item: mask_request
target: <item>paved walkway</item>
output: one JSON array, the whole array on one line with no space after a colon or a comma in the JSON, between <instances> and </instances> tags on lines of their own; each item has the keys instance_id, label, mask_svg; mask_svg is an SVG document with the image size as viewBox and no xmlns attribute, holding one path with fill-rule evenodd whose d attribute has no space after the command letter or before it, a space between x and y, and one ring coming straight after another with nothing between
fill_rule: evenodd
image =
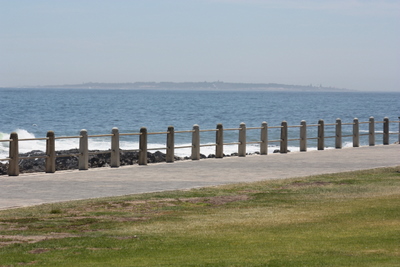
<instances>
[{"instance_id":1,"label":"paved walkway","mask_svg":"<svg viewBox=\"0 0 400 267\"><path fill-rule=\"evenodd\" d=\"M144 166L133 165L116 168L105 168L91 169L87 171L62 171L51 174L42 173L22 174L18 177L0 176L0 209L34 205L45 203L110 196L114 196L168 190L184 189L242 182L249 182L270 179L279 179L374 168L400 165L400 145L379 146L372 147L346 148L338 150L332 149L322 151L294 152L286 154L255 155L244 157L229 157L221 159L206 159L198 161L180 161L173 163L161 163Z\"/></svg>"}]
</instances>

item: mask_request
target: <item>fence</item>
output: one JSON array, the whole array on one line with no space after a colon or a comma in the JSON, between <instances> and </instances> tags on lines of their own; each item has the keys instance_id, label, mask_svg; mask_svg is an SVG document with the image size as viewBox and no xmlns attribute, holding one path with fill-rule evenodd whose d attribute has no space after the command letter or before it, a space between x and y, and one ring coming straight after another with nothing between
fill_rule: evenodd
<instances>
[{"instance_id":1,"label":"fence","mask_svg":"<svg viewBox=\"0 0 400 267\"><path fill-rule=\"evenodd\" d=\"M191 148L191 160L200 160L200 148L207 146L215 146L215 158L222 158L225 145L238 145L238 156L242 157L246 157L246 145L251 144L259 144L260 148L260 155L268 155L268 144L276 142L280 143L279 153L288 153L288 142L293 141L299 141L299 147L301 152L307 151L307 140L317 140L317 150L324 150L325 146L325 140L329 138L335 138L335 149L342 149L342 139L348 137L352 137L353 147L360 147L360 136L368 136L369 146L375 146L376 135L383 134L382 145L389 145L389 134L398 135L398 140L400 144L400 116L398 121L391 121L386 117L381 121L375 121L374 117L370 117L369 121L361 122L356 118L351 123L342 123L341 119L337 119L335 123L325 125L324 120L319 120L317 124L308 124L304 120L298 125L289 126L286 121L283 121L280 126L268 126L267 122L263 122L261 127L246 127L245 123L241 123L239 128L228 128L224 129L222 124L217 124L216 129L200 130L199 125L194 125L192 130L180 131L175 131L174 127L170 126L166 132L147 132L147 127L142 127L139 133L119 133L118 128L113 128L111 134L95 135L88 135L87 130L81 130L80 136L71 136L55 137L54 131L48 131L46 138L18 139L18 134L14 132L10 134L10 139L0 140L0 142L9 142L9 157L4 159L0 159L0 161L9 161L8 172L9 176L19 176L19 160L37 158L45 158L45 173L55 173L55 161L56 157L78 157L79 161L79 170L88 170L89 154L100 154L111 153L111 167L120 167L120 152L139 152L138 165L147 165L147 154L148 150L166 150L166 162L174 162L175 149L184 148ZM32 141L34 140L46 140L46 155L42 156L19 157L19 141ZM56 155L55 142L56 139L66 139L69 138L79 138L79 153L67 155ZM89 152L88 147L88 138L95 138L98 137L111 137L111 151ZM138 149L130 150L121 150L119 146L120 136L139 136L139 145ZM156 148L147 148L147 136L165 134L167 138L166 147ZM175 146L175 133L192 133L192 145L186 146ZM200 132L211 132L216 131L216 136L215 143L211 144L200 144ZM238 131L238 142L224 143L224 131ZM246 132L249 130L260 130L260 141L246 142ZM268 140L268 129L280 129L280 139L274 140ZM288 128L300 128L300 134L299 138L288 138ZM318 127L317 137L307 137L307 127ZM335 126L335 136L325 136L325 128L328 126ZM352 135L343 135L342 126L352 125ZM399 123L399 132L389 132L389 123ZM360 134L360 124L369 124L369 132L365 134ZM383 123L383 129L382 133L375 132L375 124Z\"/></svg>"}]
</instances>

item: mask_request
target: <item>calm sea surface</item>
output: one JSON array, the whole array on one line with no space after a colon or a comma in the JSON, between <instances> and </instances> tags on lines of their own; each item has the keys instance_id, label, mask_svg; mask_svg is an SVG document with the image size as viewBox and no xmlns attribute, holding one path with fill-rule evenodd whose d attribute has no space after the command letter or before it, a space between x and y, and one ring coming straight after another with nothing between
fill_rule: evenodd
<instances>
[{"instance_id":1,"label":"calm sea surface","mask_svg":"<svg viewBox=\"0 0 400 267\"><path fill-rule=\"evenodd\" d=\"M195 123L202 129L214 129L217 123L223 123L224 128L237 128L241 122L246 123L247 127L259 127L264 120L271 126L279 126L284 119L291 125L299 125L301 120L306 120L308 124L316 124L319 119L324 119L325 123L334 123L337 118L341 118L343 122L351 122L356 116L361 121L367 121L371 115L379 122L386 116L392 121L397 121L400 114L400 93L352 93L278 92L237 91L169 91L111 90L39 89L13 89L1 88L0 93L1 97L0 112L3 118L0 124L0 139L7 139L13 130L19 133L20 138L35 137L45 137L47 131L52 130L58 136L69 136L78 135L81 129L87 129L90 135L110 133L113 127L118 127L121 133L139 132L140 127L147 127L149 132L165 131L170 124L177 130L190 130ZM20 145L21 152L37 149L45 150L44 141L27 141ZM93 138L90 143L90 149L106 149L110 147L109 138ZM57 140L56 146L57 150L77 147L78 141L74 139ZM121 147L128 149L137 148L137 135L121 139ZM156 146L165 143L165 135L153 135L149 137L149 144ZM175 139L177 144L190 144L191 134L176 134ZM215 143L215 132L201 134L201 143ZM259 130L248 130L248 141L259 141ZM237 132L224 132L226 142L237 142ZM0 158L8 154L8 144L3 142L0 146ZM271 140L279 137L279 131L271 129L269 133ZM290 128L291 138L298 138L298 128ZM308 137L316 136L316 127L309 127ZM178 155L190 155L190 150L176 150ZM398 124L392 122L390 131L398 131ZM248 147L249 153L258 150L256 144ZM205 154L212 153L212 146L200 151ZM335 129L326 127L327 136L333 134ZM333 146L334 140L327 139L326 146ZM361 144L366 145L368 141L366 137L361 137ZM351 133L351 126L343 126L344 131ZM291 142L290 146L295 150L299 142ZM346 145L351 145L351 138L343 140ZM397 135L391 135L391 142L397 141ZM377 131L382 131L382 124L376 124ZM361 132L367 131L367 125L362 125ZM309 141L309 147L316 147L315 142ZM237 147L230 147L227 152L234 152ZM377 144L381 143L381 136L377 135ZM271 149L277 144L271 143Z\"/></svg>"}]
</instances>

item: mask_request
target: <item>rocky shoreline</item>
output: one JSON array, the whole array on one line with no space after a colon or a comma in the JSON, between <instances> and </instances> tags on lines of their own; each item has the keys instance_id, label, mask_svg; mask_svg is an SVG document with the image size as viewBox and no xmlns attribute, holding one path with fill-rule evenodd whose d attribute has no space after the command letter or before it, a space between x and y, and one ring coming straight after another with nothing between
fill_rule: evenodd
<instances>
[{"instance_id":1,"label":"rocky shoreline","mask_svg":"<svg viewBox=\"0 0 400 267\"><path fill-rule=\"evenodd\" d=\"M32 158L30 159L21 159L19 162L20 173L45 172L45 158ZM109 151L104 151L105 153L101 154L89 154L89 168L110 167L110 153L107 153ZM78 157L73 156L56 157L56 171L78 169ZM139 152L128 152L120 151L120 166L138 164ZM147 156L148 160L148 163L157 163L166 161L166 154L159 151L153 152L155 153L148 152ZM26 153L20 154L20 157L27 157L44 156L46 152L36 150ZM56 155L66 155L77 154L79 153L78 149L69 149L71 150L56 151ZM7 175L9 162L4 163L0 163L0 175ZM175 160L189 160L191 157L179 157L175 156ZM201 154L201 158L214 158L215 154L211 154L207 156ZM227 157L232 156L237 156L237 152L230 155L223 155ZM98 150L92 150L88 152L102 152Z\"/></svg>"}]
</instances>

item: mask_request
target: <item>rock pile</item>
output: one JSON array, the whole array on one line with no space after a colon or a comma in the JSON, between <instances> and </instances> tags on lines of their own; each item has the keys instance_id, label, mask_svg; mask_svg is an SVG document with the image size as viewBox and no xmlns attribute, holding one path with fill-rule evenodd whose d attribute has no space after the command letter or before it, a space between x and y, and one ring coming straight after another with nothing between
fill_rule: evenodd
<instances>
[{"instance_id":1,"label":"rock pile","mask_svg":"<svg viewBox=\"0 0 400 267\"><path fill-rule=\"evenodd\" d=\"M45 171L45 158L32 158L30 159L21 159L19 162L20 173L42 172ZM65 156L56 158L56 171L63 170L78 169L78 156ZM103 153L99 154L89 154L89 168L105 167L110 166L110 153ZM139 152L125 152L121 151L120 158L120 166L137 164L139 155ZM152 153L148 152L148 163L166 162L166 155L159 151ZM43 156L46 154L42 151L35 150L27 153L20 154L20 157L28 157ZM56 155L68 155L79 154L78 149L72 149L70 150L56 151ZM7 175L8 163L0 163L0 175ZM185 158L175 157L175 160L189 159ZM101 152L98 150L92 150L91 152Z\"/></svg>"}]
</instances>

